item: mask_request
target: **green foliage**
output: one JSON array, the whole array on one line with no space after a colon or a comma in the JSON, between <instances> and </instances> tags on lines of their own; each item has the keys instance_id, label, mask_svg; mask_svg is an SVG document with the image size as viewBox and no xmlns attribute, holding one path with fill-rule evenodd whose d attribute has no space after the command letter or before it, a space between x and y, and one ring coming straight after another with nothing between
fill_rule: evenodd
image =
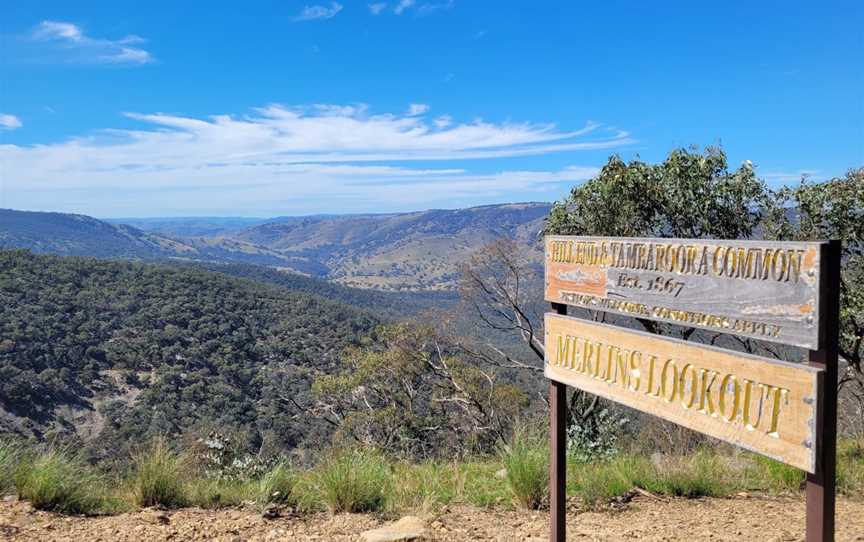
<instances>
[{"instance_id":1,"label":"green foliage","mask_svg":"<svg viewBox=\"0 0 864 542\"><path fill-rule=\"evenodd\" d=\"M296 483L296 475L288 464L284 462L280 462L268 472L264 474L258 482L257 493L257 500L261 505L272 504L290 504L294 499L293 491Z\"/></svg>"},{"instance_id":2,"label":"green foliage","mask_svg":"<svg viewBox=\"0 0 864 542\"><path fill-rule=\"evenodd\" d=\"M679 458L673 458L664 465L658 468L658 478L645 485L645 489L669 495L692 498L705 496L712 497L727 495L738 480L730 480L728 467L721 457L714 453L706 451L700 451L690 456Z\"/></svg>"},{"instance_id":3,"label":"green foliage","mask_svg":"<svg viewBox=\"0 0 864 542\"><path fill-rule=\"evenodd\" d=\"M207 509L216 509L243 505L245 502L256 498L256 484L247 480L237 480L202 478L196 478L185 485L184 492L188 499L187 504Z\"/></svg>"},{"instance_id":4,"label":"green foliage","mask_svg":"<svg viewBox=\"0 0 864 542\"><path fill-rule=\"evenodd\" d=\"M767 217L765 227L767 237L786 240L814 240L837 239L842 240L842 252L840 353L852 371L842 379L842 384L853 384L856 388L852 394L857 400L855 416L860 420L864 407L864 168L850 170L845 176L818 183L813 183L803 180L799 186L778 190L775 203ZM859 423L858 431L864 430Z\"/></svg>"},{"instance_id":5,"label":"green foliage","mask_svg":"<svg viewBox=\"0 0 864 542\"><path fill-rule=\"evenodd\" d=\"M412 457L450 456L492 450L496 442L505 440L515 417L527 404L527 397L516 386L499 382L494 374L487 373L459 357L457 349L427 326L404 323L379 327L364 348L350 348L345 353L341 370L317 378L313 386L313 392L322 410L338 428L336 437Z\"/></svg>"},{"instance_id":6,"label":"green foliage","mask_svg":"<svg viewBox=\"0 0 864 542\"><path fill-rule=\"evenodd\" d=\"M147 507L155 506L167 508L175 508L183 506L188 502L184 482L188 477L189 464L183 457L172 451L166 442L162 439L155 439L150 446L136 455L133 461L133 471L130 482L133 498L136 506Z\"/></svg>"},{"instance_id":7,"label":"green foliage","mask_svg":"<svg viewBox=\"0 0 864 542\"><path fill-rule=\"evenodd\" d=\"M762 456L753 455L753 462L747 470L745 478L746 484L750 485L752 489L767 490L775 493L796 492L802 488L806 478L804 471Z\"/></svg>"},{"instance_id":8,"label":"green foliage","mask_svg":"<svg viewBox=\"0 0 864 542\"><path fill-rule=\"evenodd\" d=\"M589 463L578 462L568 464L568 492L578 494L585 503L590 505L604 503L627 494L635 487L641 487L652 486L657 475L647 457L628 455L620 455L603 461L597 461Z\"/></svg>"},{"instance_id":9,"label":"green foliage","mask_svg":"<svg viewBox=\"0 0 864 542\"><path fill-rule=\"evenodd\" d=\"M242 446L255 450L267 438L275 449L294 447L312 432L322 432L323 423L310 417L293 418L297 408L283 398L291 397L302 403L309 400L310 371L333 369L337 354L372 329L378 320L363 312L309 295L292 293L276 286L267 286L192 268L179 268L135 263L34 255L24 251L0 251L0 406L11 413L34 421L36 429L71 425L57 413L60 407L91 409L98 398L106 425L92 447L97 458L124 457L144 441L159 435L175 435L208 426L234 429L243 434Z\"/></svg>"},{"instance_id":10,"label":"green foliage","mask_svg":"<svg viewBox=\"0 0 864 542\"><path fill-rule=\"evenodd\" d=\"M366 449L355 448L336 452L316 468L313 477L315 488L329 511L333 513L347 513L372 512L383 510L394 482L390 465L380 453Z\"/></svg>"},{"instance_id":11,"label":"green foliage","mask_svg":"<svg viewBox=\"0 0 864 542\"><path fill-rule=\"evenodd\" d=\"M4 495L10 490L14 488L15 473L21 458L21 448L12 442L0 440L0 496Z\"/></svg>"},{"instance_id":12,"label":"green foliage","mask_svg":"<svg viewBox=\"0 0 864 542\"><path fill-rule=\"evenodd\" d=\"M75 455L59 449L50 449L24 459L18 465L14 483L19 498L30 502L35 509L73 514L98 514L106 509L106 489L101 479Z\"/></svg>"},{"instance_id":13,"label":"green foliage","mask_svg":"<svg viewBox=\"0 0 864 542\"><path fill-rule=\"evenodd\" d=\"M765 186L757 179L751 165L745 164L734 171L729 171L726 157L722 149L709 147L702 153L686 149L675 149L661 164L653 165L637 160L625 164L618 156L611 157L598 176L573 189L568 197L554 206L547 221L547 233L586 235L674 237L697 238L705 237L727 239L749 237L759 220L761 204L765 197Z\"/></svg>"},{"instance_id":14,"label":"green foliage","mask_svg":"<svg viewBox=\"0 0 864 542\"><path fill-rule=\"evenodd\" d=\"M543 436L530 432L524 428L520 428L516 432L508 447L502 452L502 460L506 470L506 476L515 501L520 506L527 509L538 509L548 502L549 468L549 450L547 441Z\"/></svg>"}]
</instances>

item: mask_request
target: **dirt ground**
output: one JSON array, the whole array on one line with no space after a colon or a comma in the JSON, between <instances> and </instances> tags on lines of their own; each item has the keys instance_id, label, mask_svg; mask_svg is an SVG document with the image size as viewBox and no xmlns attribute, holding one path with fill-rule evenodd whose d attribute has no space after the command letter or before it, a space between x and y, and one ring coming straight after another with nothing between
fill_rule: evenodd
<instances>
[{"instance_id":1,"label":"dirt ground","mask_svg":"<svg viewBox=\"0 0 864 542\"><path fill-rule=\"evenodd\" d=\"M34 510L26 503L9 501L0 503L0 540L19 541L131 542L148 541L220 541L228 542L277 541L358 541L360 532L388 523L385 519L370 515L325 515L286 516L270 519L250 510L211 511L192 509L169 512L150 510L110 517L90 518L66 517ZM640 496L619 510L599 511L571 511L568 515L568 541L734 541L757 540L761 542L804 540L804 504L802 500L753 497L738 497L730 499L660 499ZM423 540L443 541L538 541L547 539L547 514L521 511L487 510L459 506L447 508L427 518L429 536ZM864 541L864 502L839 500L837 541Z\"/></svg>"}]
</instances>

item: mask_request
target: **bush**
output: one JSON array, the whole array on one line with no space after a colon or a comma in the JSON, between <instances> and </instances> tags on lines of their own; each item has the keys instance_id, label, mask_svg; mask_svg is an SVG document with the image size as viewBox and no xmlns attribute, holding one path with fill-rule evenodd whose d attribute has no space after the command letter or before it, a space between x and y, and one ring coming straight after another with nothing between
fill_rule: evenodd
<instances>
[{"instance_id":1,"label":"bush","mask_svg":"<svg viewBox=\"0 0 864 542\"><path fill-rule=\"evenodd\" d=\"M156 439L148 448L134 457L134 470L130 481L134 501L137 506L146 507L157 506L169 508L183 507L187 502L187 497L184 488L184 480L186 476L187 462L180 456L172 451L164 440Z\"/></svg>"},{"instance_id":2,"label":"bush","mask_svg":"<svg viewBox=\"0 0 864 542\"><path fill-rule=\"evenodd\" d=\"M509 446L504 450L502 458L506 471L506 477L516 503L521 506L528 509L539 509L547 501L549 480L549 449L545 439L537 435L533 435L524 430L517 430Z\"/></svg>"},{"instance_id":3,"label":"bush","mask_svg":"<svg viewBox=\"0 0 864 542\"><path fill-rule=\"evenodd\" d=\"M293 489L297 479L288 464L283 462L278 464L268 472L264 474L258 482L257 493L257 500L261 505L272 504L287 504L293 501Z\"/></svg>"},{"instance_id":4,"label":"bush","mask_svg":"<svg viewBox=\"0 0 864 542\"><path fill-rule=\"evenodd\" d=\"M37 509L72 514L84 514L88 515L100 513L107 508L106 491L99 478L77 457L60 450L53 449L36 454L33 458L22 460L16 470L14 482L19 499L27 500Z\"/></svg>"},{"instance_id":5,"label":"bush","mask_svg":"<svg viewBox=\"0 0 864 542\"><path fill-rule=\"evenodd\" d=\"M316 486L323 502L332 513L347 512L351 513L379 511L383 509L392 486L392 476L389 465L379 453L373 451L358 449L351 449L336 453L316 468L314 476Z\"/></svg>"}]
</instances>

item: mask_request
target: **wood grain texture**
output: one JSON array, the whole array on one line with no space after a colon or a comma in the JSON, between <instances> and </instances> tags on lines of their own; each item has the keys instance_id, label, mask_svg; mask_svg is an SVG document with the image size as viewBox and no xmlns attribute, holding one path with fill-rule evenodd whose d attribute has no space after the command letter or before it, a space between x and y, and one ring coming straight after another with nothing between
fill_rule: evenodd
<instances>
[{"instance_id":1,"label":"wood grain texture","mask_svg":"<svg viewBox=\"0 0 864 542\"><path fill-rule=\"evenodd\" d=\"M816 399L823 371L810 366L768 359L586 321L547 312L545 320L546 377L606 398L811 472L816 467Z\"/></svg>"},{"instance_id":2,"label":"wood grain texture","mask_svg":"<svg viewBox=\"0 0 864 542\"><path fill-rule=\"evenodd\" d=\"M818 317L821 243L788 243L761 241L721 241L707 240L547 236L545 242L545 297L547 301L760 339L812 349L819 349Z\"/></svg>"}]
</instances>

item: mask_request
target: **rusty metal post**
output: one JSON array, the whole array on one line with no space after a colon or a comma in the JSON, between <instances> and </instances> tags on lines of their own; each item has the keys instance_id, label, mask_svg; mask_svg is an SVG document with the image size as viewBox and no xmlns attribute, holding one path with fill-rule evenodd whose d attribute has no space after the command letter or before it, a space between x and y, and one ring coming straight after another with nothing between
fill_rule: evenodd
<instances>
[{"instance_id":1,"label":"rusty metal post","mask_svg":"<svg viewBox=\"0 0 864 542\"><path fill-rule=\"evenodd\" d=\"M834 542L835 524L837 412L838 355L839 345L839 298L840 286L841 242L834 239L824 246L820 259L820 271L821 281L819 293L820 350L810 351L809 364L825 370L817 405L816 430L817 462L815 474L807 474L806 489L806 542Z\"/></svg>"},{"instance_id":2,"label":"rusty metal post","mask_svg":"<svg viewBox=\"0 0 864 542\"><path fill-rule=\"evenodd\" d=\"M549 482L550 498L550 542L565 542L566 538L566 422L567 413L566 385L559 382L550 380L549 395L550 421L550 478ZM552 303L552 307L555 312L566 315L568 306L562 304Z\"/></svg>"}]
</instances>

